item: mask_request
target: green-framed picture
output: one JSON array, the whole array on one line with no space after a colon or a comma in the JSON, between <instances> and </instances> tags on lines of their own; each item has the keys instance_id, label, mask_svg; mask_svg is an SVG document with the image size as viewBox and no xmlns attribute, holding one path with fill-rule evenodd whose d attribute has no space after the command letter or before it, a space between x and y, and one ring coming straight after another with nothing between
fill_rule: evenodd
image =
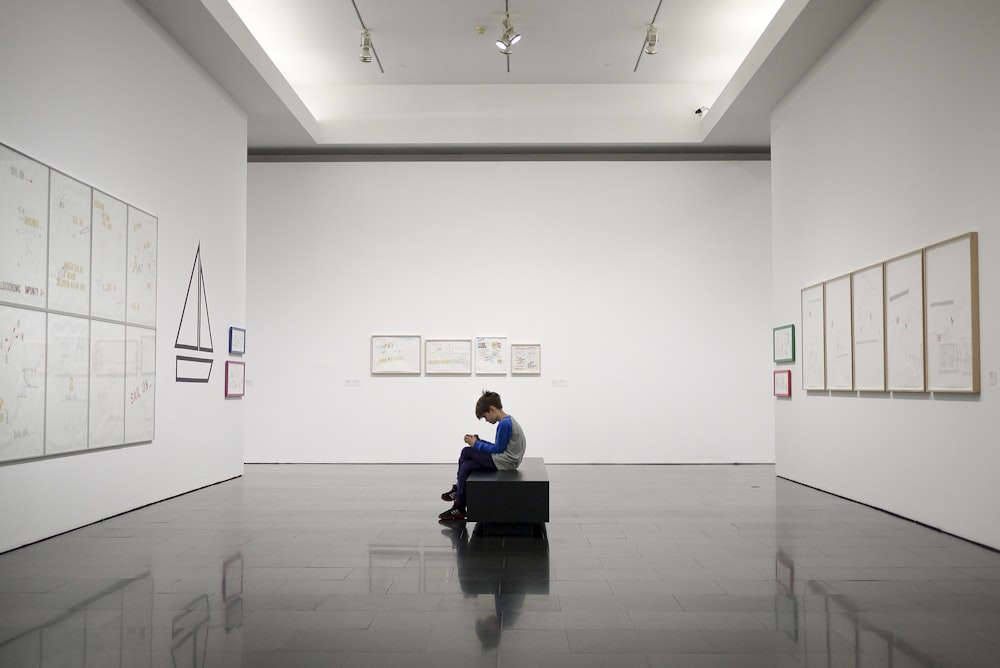
<instances>
[{"instance_id":1,"label":"green-framed picture","mask_svg":"<svg viewBox=\"0 0 1000 668\"><path fill-rule=\"evenodd\" d=\"M786 363L795 361L795 347L794 324L787 325L773 328L773 361L776 363Z\"/></svg>"}]
</instances>

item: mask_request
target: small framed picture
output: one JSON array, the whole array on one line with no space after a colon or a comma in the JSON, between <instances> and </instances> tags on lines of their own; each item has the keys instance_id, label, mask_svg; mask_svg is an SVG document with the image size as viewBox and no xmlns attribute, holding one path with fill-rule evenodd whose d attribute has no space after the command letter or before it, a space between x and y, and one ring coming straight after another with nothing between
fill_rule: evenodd
<instances>
[{"instance_id":1,"label":"small framed picture","mask_svg":"<svg viewBox=\"0 0 1000 668\"><path fill-rule=\"evenodd\" d=\"M245 355L246 332L245 329L236 327L229 327L229 353L235 355Z\"/></svg>"},{"instance_id":2,"label":"small framed picture","mask_svg":"<svg viewBox=\"0 0 1000 668\"><path fill-rule=\"evenodd\" d=\"M511 371L512 375L540 375L541 344L511 344L510 348L511 360Z\"/></svg>"},{"instance_id":3,"label":"small framed picture","mask_svg":"<svg viewBox=\"0 0 1000 668\"><path fill-rule=\"evenodd\" d=\"M237 361L226 360L225 387L225 396L228 398L234 398L243 397L245 392L245 362Z\"/></svg>"},{"instance_id":4,"label":"small framed picture","mask_svg":"<svg viewBox=\"0 0 1000 668\"><path fill-rule=\"evenodd\" d=\"M777 370L773 372L773 393L775 397L791 397L791 370L786 369L784 370Z\"/></svg>"},{"instance_id":5,"label":"small framed picture","mask_svg":"<svg viewBox=\"0 0 1000 668\"><path fill-rule=\"evenodd\" d=\"M776 363L786 363L795 361L795 347L794 324L787 325L773 328L773 361Z\"/></svg>"}]
</instances>

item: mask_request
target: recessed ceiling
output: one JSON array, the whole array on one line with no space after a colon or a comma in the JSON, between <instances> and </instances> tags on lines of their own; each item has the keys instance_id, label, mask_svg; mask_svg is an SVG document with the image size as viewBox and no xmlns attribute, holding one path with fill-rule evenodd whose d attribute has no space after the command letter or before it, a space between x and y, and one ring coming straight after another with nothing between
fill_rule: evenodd
<instances>
[{"instance_id":1,"label":"recessed ceiling","mask_svg":"<svg viewBox=\"0 0 1000 668\"><path fill-rule=\"evenodd\" d=\"M506 12L504 0L138 0L247 110L251 149L312 150L341 147L472 146L673 147L721 146L760 149L769 143L767 117L776 89L795 84L758 80L770 70L797 79L858 14L871 0L506 0L511 21L523 37L505 57L495 45ZM362 25L370 31L374 58L367 64L359 60ZM643 54L647 29L654 18L659 40L656 55ZM774 55L809 36L794 54L795 64L774 62ZM768 89L767 99L746 103L747 90ZM700 117L693 112L698 106L712 108Z\"/></svg>"},{"instance_id":2,"label":"recessed ceiling","mask_svg":"<svg viewBox=\"0 0 1000 668\"><path fill-rule=\"evenodd\" d=\"M781 5L783 0L668 0L657 10L658 0L510 0L510 19L523 37L504 57L495 45L505 13L503 0L434 0L386 2L371 0L320 2L313 0L227 0L247 28L310 109L320 109L338 85L612 84L710 84L720 93ZM360 16L368 30L382 67L359 61ZM659 38L657 55L645 57L635 66L655 12Z\"/></svg>"}]
</instances>

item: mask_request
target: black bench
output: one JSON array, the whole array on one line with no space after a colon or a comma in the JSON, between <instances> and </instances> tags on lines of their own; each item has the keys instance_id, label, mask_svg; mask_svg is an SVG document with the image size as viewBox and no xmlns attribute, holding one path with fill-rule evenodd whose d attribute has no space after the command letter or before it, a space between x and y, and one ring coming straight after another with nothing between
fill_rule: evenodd
<instances>
[{"instance_id":1,"label":"black bench","mask_svg":"<svg viewBox=\"0 0 1000 668\"><path fill-rule=\"evenodd\" d=\"M543 458L538 457L525 457L517 470L508 471L476 471L470 474L466 484L467 519L482 523L540 525L549 521L549 482Z\"/></svg>"}]
</instances>

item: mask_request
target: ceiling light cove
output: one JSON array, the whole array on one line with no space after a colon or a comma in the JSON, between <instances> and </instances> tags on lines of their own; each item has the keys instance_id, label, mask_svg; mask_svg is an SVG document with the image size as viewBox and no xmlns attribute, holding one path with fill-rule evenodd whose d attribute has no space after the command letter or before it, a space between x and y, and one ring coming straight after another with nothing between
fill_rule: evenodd
<instances>
[{"instance_id":1,"label":"ceiling light cove","mask_svg":"<svg viewBox=\"0 0 1000 668\"><path fill-rule=\"evenodd\" d=\"M302 11L290 11L286 3L269 0L228 0L228 4L232 7L258 44L282 75L301 97L300 88L331 81L341 76L348 61L334 62L327 58L318 57L313 41L319 37L315 19ZM350 36L354 61L357 62L357 21L342 26L345 36ZM303 102L310 105L304 97Z\"/></svg>"},{"instance_id":2,"label":"ceiling light cove","mask_svg":"<svg viewBox=\"0 0 1000 668\"><path fill-rule=\"evenodd\" d=\"M697 142L714 129L700 122L691 110L715 104L717 117L723 117L726 107L714 103L772 19L784 0L484 0L475 3L440 0L194 0L228 21L230 36L318 144L585 144L656 144ZM786 0L799 3L849 0Z\"/></svg>"}]
</instances>

